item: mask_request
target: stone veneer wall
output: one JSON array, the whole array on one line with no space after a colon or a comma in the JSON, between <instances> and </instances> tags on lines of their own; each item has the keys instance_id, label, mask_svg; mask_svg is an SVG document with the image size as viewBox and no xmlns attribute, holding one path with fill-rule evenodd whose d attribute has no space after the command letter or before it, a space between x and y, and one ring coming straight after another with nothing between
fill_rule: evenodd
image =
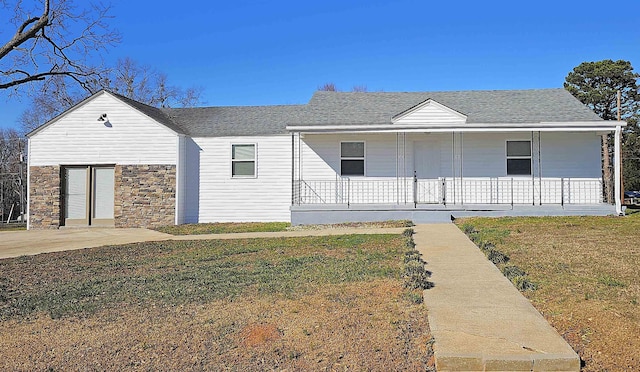
<instances>
[{"instance_id":1,"label":"stone veneer wall","mask_svg":"<svg viewBox=\"0 0 640 372\"><path fill-rule=\"evenodd\" d=\"M171 225L175 223L176 188L176 165L115 165L115 177L114 214L116 227L153 227L165 225Z\"/></svg>"},{"instance_id":2,"label":"stone veneer wall","mask_svg":"<svg viewBox=\"0 0 640 372\"><path fill-rule=\"evenodd\" d=\"M30 228L37 229L58 228L60 224L61 189L60 166L33 166L29 168L30 173L29 194L29 216Z\"/></svg>"}]
</instances>

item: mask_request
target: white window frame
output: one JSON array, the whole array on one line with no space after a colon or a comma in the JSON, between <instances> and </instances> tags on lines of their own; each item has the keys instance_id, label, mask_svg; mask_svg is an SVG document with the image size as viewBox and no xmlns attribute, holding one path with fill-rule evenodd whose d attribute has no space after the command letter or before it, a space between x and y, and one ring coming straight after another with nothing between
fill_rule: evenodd
<instances>
[{"instance_id":1,"label":"white window frame","mask_svg":"<svg viewBox=\"0 0 640 372\"><path fill-rule=\"evenodd\" d=\"M510 139L505 141L505 159L506 157L505 166L505 175L513 177L531 177L533 170L533 158L532 153L533 155L532 141L529 139ZM530 161L530 172L527 174L509 174L508 169L509 169L508 164L509 160L517 160L520 159L526 159ZM508 153L508 142L528 142L530 151L528 156L510 156Z\"/></svg>"},{"instance_id":2,"label":"white window frame","mask_svg":"<svg viewBox=\"0 0 640 372\"><path fill-rule=\"evenodd\" d=\"M230 177L234 179L246 179L257 178L258 147L257 143L231 143L229 148L230 154L229 152L230 160ZM246 159L242 160L235 160L233 157L233 152L234 146L254 146L254 155L253 160L254 166L253 171L253 175L233 175L233 169L234 162L246 162L251 161Z\"/></svg>"},{"instance_id":3,"label":"white window frame","mask_svg":"<svg viewBox=\"0 0 640 372\"><path fill-rule=\"evenodd\" d=\"M339 150L339 155L340 177L366 177L366 158L367 148L366 141L362 140L346 140L344 141L340 141L339 147L338 152ZM342 160L363 160L363 175L343 175L342 168ZM363 157L342 157L342 143L363 143Z\"/></svg>"}]
</instances>

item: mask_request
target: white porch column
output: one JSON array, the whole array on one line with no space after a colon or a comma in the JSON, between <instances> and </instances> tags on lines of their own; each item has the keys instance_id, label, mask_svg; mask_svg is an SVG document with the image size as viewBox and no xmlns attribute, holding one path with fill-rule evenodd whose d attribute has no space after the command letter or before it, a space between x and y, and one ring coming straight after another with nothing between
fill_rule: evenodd
<instances>
[{"instance_id":1,"label":"white porch column","mask_svg":"<svg viewBox=\"0 0 640 372\"><path fill-rule=\"evenodd\" d=\"M616 126L615 132L614 143L614 197L616 209L616 213L619 215L623 214L621 202L621 166L620 168L621 160L621 126Z\"/></svg>"}]
</instances>

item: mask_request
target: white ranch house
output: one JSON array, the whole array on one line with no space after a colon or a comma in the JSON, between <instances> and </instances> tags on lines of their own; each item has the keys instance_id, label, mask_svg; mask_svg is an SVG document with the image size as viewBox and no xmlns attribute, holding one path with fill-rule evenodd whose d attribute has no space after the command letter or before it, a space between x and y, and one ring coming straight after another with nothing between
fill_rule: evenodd
<instances>
[{"instance_id":1,"label":"white ranch house","mask_svg":"<svg viewBox=\"0 0 640 372\"><path fill-rule=\"evenodd\" d=\"M601 168L601 135L614 132L618 141L624 122L603 121L563 89L535 90L381 93L316 92L307 105L157 109L104 90L95 94L29 134L29 228L57 228L61 226L107 226L126 227L205 222L290 221L295 224L402 219L421 221L445 221L454 217L476 215L574 215L622 213L621 205L604 204ZM615 187L620 191L619 147L615 147Z\"/></svg>"}]
</instances>

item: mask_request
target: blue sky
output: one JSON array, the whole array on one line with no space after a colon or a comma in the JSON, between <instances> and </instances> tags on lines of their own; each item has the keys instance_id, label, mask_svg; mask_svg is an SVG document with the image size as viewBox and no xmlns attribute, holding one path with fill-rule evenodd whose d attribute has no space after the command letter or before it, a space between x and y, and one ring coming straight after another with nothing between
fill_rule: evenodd
<instances>
[{"instance_id":1,"label":"blue sky","mask_svg":"<svg viewBox=\"0 0 640 372\"><path fill-rule=\"evenodd\" d=\"M256 105L305 103L320 85L332 81L339 89L348 90L357 85L366 85L369 91L414 91L548 88L561 87L567 73L581 62L608 59L628 59L640 72L640 29L633 23L640 13L640 2L627 2L617 10L601 1L456 1L270 1L138 1L112 0L112 26L122 34L122 42L102 57L111 62L127 56L168 74L171 83L182 87L199 86L204 88L203 99L206 105ZM7 98L0 93L0 127L12 127L29 99Z\"/></svg>"}]
</instances>

